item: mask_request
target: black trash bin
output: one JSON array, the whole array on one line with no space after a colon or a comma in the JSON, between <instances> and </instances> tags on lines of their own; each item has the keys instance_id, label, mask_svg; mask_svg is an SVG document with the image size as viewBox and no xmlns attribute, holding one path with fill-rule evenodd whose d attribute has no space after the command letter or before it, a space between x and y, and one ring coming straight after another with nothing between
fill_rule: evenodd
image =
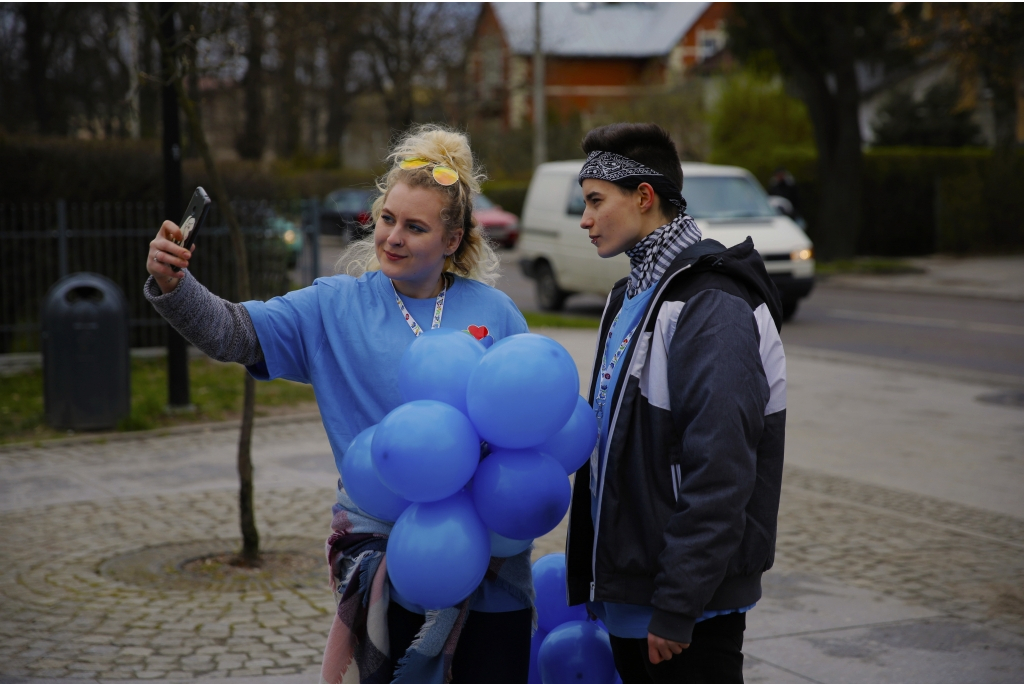
<instances>
[{"instance_id":1,"label":"black trash bin","mask_svg":"<svg viewBox=\"0 0 1024 685\"><path fill-rule=\"evenodd\" d=\"M62 279L52 287L45 301L42 316L42 335L45 415L47 424L56 429L85 430L111 428L130 414L130 361L128 309L126 300L118 286L106 277L91 273L75 273Z\"/></svg>"}]
</instances>

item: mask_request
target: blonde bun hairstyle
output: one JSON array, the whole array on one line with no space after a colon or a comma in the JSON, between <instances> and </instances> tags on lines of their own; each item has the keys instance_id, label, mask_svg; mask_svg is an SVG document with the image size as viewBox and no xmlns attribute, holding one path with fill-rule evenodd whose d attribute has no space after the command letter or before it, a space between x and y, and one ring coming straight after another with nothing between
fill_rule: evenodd
<instances>
[{"instance_id":1,"label":"blonde bun hairstyle","mask_svg":"<svg viewBox=\"0 0 1024 685\"><path fill-rule=\"evenodd\" d=\"M473 217L473 197L480 192L480 186L485 177L480 167L474 161L468 138L465 133L435 124L416 126L401 137L392 147L386 159L391 165L390 170L375 183L379 194L372 205L370 228L376 225L390 191L399 183L432 189L444 195L448 201L440 214L447 233L462 229L464 235L454 253L446 258L443 270L492 285L497 279L499 258ZM351 245L339 261L336 268L354 276L379 268L372 231L367 238ZM433 164L448 166L458 173L459 180L450 186L443 186L432 179ZM416 169L400 169L399 164L404 160L415 158L429 160L432 165Z\"/></svg>"}]
</instances>

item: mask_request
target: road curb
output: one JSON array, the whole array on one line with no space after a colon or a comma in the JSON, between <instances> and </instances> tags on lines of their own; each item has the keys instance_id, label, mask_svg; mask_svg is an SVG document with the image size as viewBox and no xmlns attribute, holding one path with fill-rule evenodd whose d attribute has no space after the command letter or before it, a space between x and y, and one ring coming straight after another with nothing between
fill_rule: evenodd
<instances>
[{"instance_id":1,"label":"road curb","mask_svg":"<svg viewBox=\"0 0 1024 685\"><path fill-rule=\"evenodd\" d=\"M1024 389L1024 377L1008 374L1003 374L950 367L932 364L891 359L883 357L796 345L786 344L785 349L788 356L807 358L821 361L834 362L858 366L865 366L899 372L939 377L966 383L1002 388Z\"/></svg>"},{"instance_id":2,"label":"road curb","mask_svg":"<svg viewBox=\"0 0 1024 685\"><path fill-rule=\"evenodd\" d=\"M900 294L926 295L940 297L953 297L967 299L982 299L1011 302L1024 302L1024 293L1003 292L982 288L935 286L924 284L902 283L882 283L875 281L860 280L854 276L835 276L819 277L820 284L836 288Z\"/></svg>"}]
</instances>

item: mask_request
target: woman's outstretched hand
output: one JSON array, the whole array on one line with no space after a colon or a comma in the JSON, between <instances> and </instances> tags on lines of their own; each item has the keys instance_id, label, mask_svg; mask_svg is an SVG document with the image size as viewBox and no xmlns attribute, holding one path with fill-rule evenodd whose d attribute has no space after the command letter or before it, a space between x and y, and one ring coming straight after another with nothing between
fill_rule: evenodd
<instances>
[{"instance_id":1,"label":"woman's outstretched hand","mask_svg":"<svg viewBox=\"0 0 1024 685\"><path fill-rule=\"evenodd\" d=\"M183 271L172 271L172 266L183 269L188 267L191 254L195 248L194 244L190 251L172 241L182 240L182 234L178 226L170 221L165 221L161 226L156 237L151 241L147 259L147 270L154 278L162 293L167 294L176 288L181 278L185 275Z\"/></svg>"}]
</instances>

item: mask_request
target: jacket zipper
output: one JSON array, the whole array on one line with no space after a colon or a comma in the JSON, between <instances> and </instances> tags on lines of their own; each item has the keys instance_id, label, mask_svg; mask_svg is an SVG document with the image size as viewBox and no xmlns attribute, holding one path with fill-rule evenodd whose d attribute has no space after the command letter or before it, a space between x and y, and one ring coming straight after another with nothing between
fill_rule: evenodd
<instances>
[{"instance_id":1,"label":"jacket zipper","mask_svg":"<svg viewBox=\"0 0 1024 685\"><path fill-rule=\"evenodd\" d=\"M620 391L616 404L614 413L610 419L603 460L599 465L597 518L594 522L594 537L592 553L592 579L590 585L590 601L595 601L596 585L596 562L599 527L602 511L603 493L609 452L624 394ZM669 276L661 286L652 299L652 305L648 310L642 325L639 329L641 333L645 331L656 305L664 291L673 280L681 273L689 269L693 264L689 264ZM633 360L631 355L629 359L630 368L632 368ZM601 351L600 340L598 350ZM625 381L628 382L628 374Z\"/></svg>"},{"instance_id":2,"label":"jacket zipper","mask_svg":"<svg viewBox=\"0 0 1024 685\"><path fill-rule=\"evenodd\" d=\"M567 523L566 550L566 556L568 557L571 536L572 524L572 508L570 505L570 510L569 519ZM602 315L601 320L603 322L610 306L612 292L609 292ZM595 367L597 356L601 349L602 336L599 328L599 335L596 346L595 353ZM594 377L592 372L590 387L588 390L588 397L589 401L593 401L593 385ZM593 601L594 591L594 584L593 579L590 585L590 593L591 601ZM569 602L569 594L568 583L566 583L566 601ZM589 482L586 485L589 491Z\"/></svg>"}]
</instances>

